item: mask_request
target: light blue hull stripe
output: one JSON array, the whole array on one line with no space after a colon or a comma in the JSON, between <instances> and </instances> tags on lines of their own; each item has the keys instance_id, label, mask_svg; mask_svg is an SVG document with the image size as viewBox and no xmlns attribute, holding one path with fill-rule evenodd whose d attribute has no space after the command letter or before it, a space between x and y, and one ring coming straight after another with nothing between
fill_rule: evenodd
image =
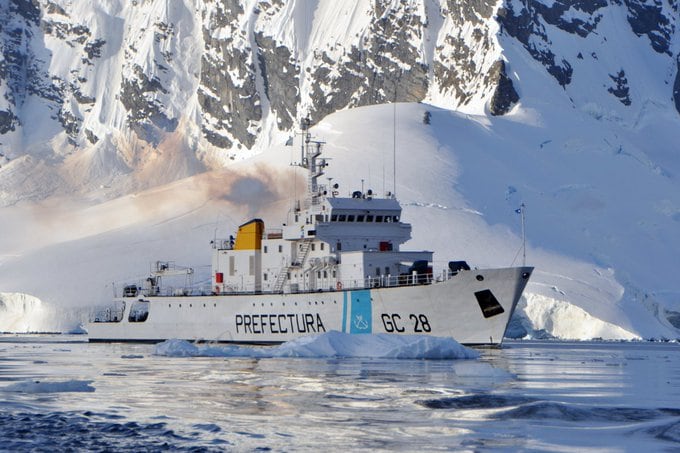
<instances>
[{"instance_id":1,"label":"light blue hull stripe","mask_svg":"<svg viewBox=\"0 0 680 453\"><path fill-rule=\"evenodd\" d=\"M370 290L349 291L351 302L350 333L372 333L372 306ZM347 297L347 293L345 293L345 297Z\"/></svg>"},{"instance_id":2,"label":"light blue hull stripe","mask_svg":"<svg viewBox=\"0 0 680 453\"><path fill-rule=\"evenodd\" d=\"M348 292L344 290L343 295L343 305L342 326L342 331L343 333L347 333L347 315L348 305L347 300Z\"/></svg>"}]
</instances>

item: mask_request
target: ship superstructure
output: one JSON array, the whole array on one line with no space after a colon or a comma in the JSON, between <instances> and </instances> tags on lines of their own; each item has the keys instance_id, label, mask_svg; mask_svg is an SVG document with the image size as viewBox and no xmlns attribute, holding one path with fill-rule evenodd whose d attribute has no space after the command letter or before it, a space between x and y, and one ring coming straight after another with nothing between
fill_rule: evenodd
<instances>
[{"instance_id":1,"label":"ship superstructure","mask_svg":"<svg viewBox=\"0 0 680 453\"><path fill-rule=\"evenodd\" d=\"M308 195L305 200L296 202L285 223L276 229L267 229L261 219L253 219L239 227L236 237L214 240L213 245L213 291L218 294L241 292L292 293L303 291L331 291L343 289L399 285L412 277L414 265L419 266L415 273L426 274L433 256L431 251L400 251L400 246L411 238L411 225L401 221L401 206L392 193L383 198L376 198L372 191L354 191L350 197L339 197L337 187L318 183L328 163L321 155L323 142L311 141L309 134L305 130L300 166L308 171Z\"/></svg>"}]
</instances>

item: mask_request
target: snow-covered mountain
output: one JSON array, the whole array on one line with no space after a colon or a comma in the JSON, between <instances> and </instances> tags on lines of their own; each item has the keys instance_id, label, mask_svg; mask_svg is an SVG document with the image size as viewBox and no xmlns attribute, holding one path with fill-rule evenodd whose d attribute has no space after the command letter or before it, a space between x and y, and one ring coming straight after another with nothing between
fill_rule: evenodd
<instances>
[{"instance_id":1,"label":"snow-covered mountain","mask_svg":"<svg viewBox=\"0 0 680 453\"><path fill-rule=\"evenodd\" d=\"M101 289L112 280L129 278L133 262L140 269L157 256L205 262L204 240L216 226L211 207L232 227L254 211L277 220L287 202L283 179L290 154L281 150L303 115L309 117L337 155L333 170L350 180L357 159L367 162L374 184L395 185L413 218L416 245L432 248L417 237L420 226L443 257L463 254L481 265L508 264L516 253L518 229L515 209L523 202L528 205L530 260L538 269L513 328L516 335L541 330L563 338L680 337L680 288L676 277L680 252L680 47L677 0L505 0L319 1L156 0L80 2L69 0L16 0L0 3L0 207L0 290L5 306L40 307L38 302L8 293L29 294L53 305L80 305L106 296ZM404 166L397 181L378 181L386 149L390 149L395 110L383 107L355 108L400 102L396 115L399 160ZM243 195L242 179L271 205ZM48 262L50 276L34 277Z\"/></svg>"}]
</instances>

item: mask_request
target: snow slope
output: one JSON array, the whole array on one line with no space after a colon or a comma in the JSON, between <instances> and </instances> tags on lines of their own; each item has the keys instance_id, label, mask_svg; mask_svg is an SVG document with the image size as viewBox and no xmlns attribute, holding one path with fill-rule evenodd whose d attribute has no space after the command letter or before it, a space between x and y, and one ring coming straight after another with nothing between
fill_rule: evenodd
<instances>
[{"instance_id":1,"label":"snow slope","mask_svg":"<svg viewBox=\"0 0 680 453\"><path fill-rule=\"evenodd\" d=\"M636 125L594 119L588 112L572 111L566 116L558 104L546 113L522 104L506 117L471 116L420 104L381 105L337 112L313 128L313 135L328 142L325 153L333 159L327 173L345 194L364 185L378 192L394 190L404 206L403 220L413 224L413 238L405 247L435 250L435 269L441 269L450 259L466 259L473 266L504 266L521 263L520 216L514 211L525 202L527 223L527 263L536 267L513 326L513 334L521 336L545 332L560 338L679 338L679 331L669 322L680 309L680 284L675 277L680 249L680 192L677 178L678 158L667 152L659 160L644 140L664 118L651 112ZM283 219L295 193L301 194L305 182L288 163L297 159L299 148L280 145L219 171L205 172L145 191L107 200L96 196L76 201L50 199L42 204L23 203L0 210L3 234L0 239L0 290L5 307L21 308L16 292L37 297L55 316L21 323L0 313L0 330L69 330L85 320L90 306L108 301L114 283L146 276L150 262L159 259L197 266L209 264L211 238L229 235L241 223L256 215L273 228ZM665 139L680 141L680 128L664 128ZM159 156L169 169L178 157L170 153ZM207 267L198 267L199 278L207 276ZM396 165L391 151L396 136ZM426 111L431 113L430 124L423 122Z\"/></svg>"}]
</instances>

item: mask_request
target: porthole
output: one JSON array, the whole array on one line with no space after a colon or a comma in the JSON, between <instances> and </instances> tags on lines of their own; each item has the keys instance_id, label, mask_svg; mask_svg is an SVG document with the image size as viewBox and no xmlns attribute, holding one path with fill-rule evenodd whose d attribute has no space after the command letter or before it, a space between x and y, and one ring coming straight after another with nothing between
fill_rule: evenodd
<instances>
[{"instance_id":1,"label":"porthole","mask_svg":"<svg viewBox=\"0 0 680 453\"><path fill-rule=\"evenodd\" d=\"M476 276L476 280L481 282L482 281L484 280L484 277L480 274Z\"/></svg>"}]
</instances>

